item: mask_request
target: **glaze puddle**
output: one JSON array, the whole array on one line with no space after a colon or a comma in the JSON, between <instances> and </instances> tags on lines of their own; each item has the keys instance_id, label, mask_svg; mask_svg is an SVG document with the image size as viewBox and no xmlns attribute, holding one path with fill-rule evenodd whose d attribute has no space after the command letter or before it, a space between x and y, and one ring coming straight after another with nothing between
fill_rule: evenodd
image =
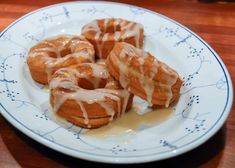
<instances>
[{"instance_id":1,"label":"glaze puddle","mask_svg":"<svg viewBox=\"0 0 235 168\"><path fill-rule=\"evenodd\" d=\"M122 117L117 119L113 121L109 124L100 128L96 129L92 129L82 133L84 134L82 135L101 139L106 138L121 136L123 136L131 134L135 134L136 132L146 128L148 128L152 126L157 125L165 121L170 118L174 111L172 107L166 108L161 108L153 109L150 111L144 114L140 115L138 111L140 106L140 104L136 103L134 103L131 110L122 116Z\"/></svg>"}]
</instances>

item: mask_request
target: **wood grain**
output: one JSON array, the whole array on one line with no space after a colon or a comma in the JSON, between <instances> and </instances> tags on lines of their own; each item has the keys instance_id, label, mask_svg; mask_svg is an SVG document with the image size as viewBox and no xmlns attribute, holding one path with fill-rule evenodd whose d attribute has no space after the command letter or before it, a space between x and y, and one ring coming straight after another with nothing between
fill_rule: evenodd
<instances>
[{"instance_id":1,"label":"wood grain","mask_svg":"<svg viewBox=\"0 0 235 168\"><path fill-rule=\"evenodd\" d=\"M152 10L167 16L183 24L203 38L207 42L208 42L219 55L224 62L230 72L233 83L235 82L235 3L218 2L216 3L204 3L193 0L183 0L179 1L173 0L166 0L162 1L158 0L139 1L133 0L119 0L119 2L136 5L142 7ZM0 167L81 167L110 167L110 165L89 162L73 158L54 151L41 145L27 137L13 127L0 115ZM228 119L226 123L218 133L205 143L199 147L185 154L169 159L145 164L146 167L175 167L177 164L177 167L228 167L235 167L235 109L234 104ZM48 1L42 0L31 1L15 0L0 0L0 32L16 19L25 14L38 8L57 3L67 1L53 0ZM141 167L144 165L140 164L139 165L135 165L135 167ZM113 165L113 167L120 167L120 165ZM122 165L122 167L128 167L128 165Z\"/></svg>"}]
</instances>

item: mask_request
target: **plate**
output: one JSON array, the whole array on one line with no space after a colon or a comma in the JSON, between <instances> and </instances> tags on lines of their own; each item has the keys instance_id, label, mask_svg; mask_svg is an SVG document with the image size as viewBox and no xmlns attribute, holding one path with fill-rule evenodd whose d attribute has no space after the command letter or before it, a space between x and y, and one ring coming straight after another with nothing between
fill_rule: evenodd
<instances>
[{"instance_id":1,"label":"plate","mask_svg":"<svg viewBox=\"0 0 235 168\"><path fill-rule=\"evenodd\" d=\"M179 155L195 148L206 141L219 130L225 121L231 108L233 96L231 80L227 70L225 66L219 57L212 48L193 32L175 21L157 13L138 7L124 4L107 2L71 2L49 6L32 12L18 19L2 32L0 36L0 110L2 115L13 125L25 134L38 142L47 146L55 150L74 157L93 161L111 163L139 163L159 160ZM58 122L50 114L50 107L48 101L48 91L43 86L36 83L32 80L26 65L25 60L30 47L41 40L47 37L58 34L80 34L81 26L94 19L108 17L117 17L135 21L143 24L145 32L145 49L154 55L160 60L166 63L175 69L181 76L183 80L183 85L180 98L178 102L173 108L172 114L162 122L151 125L142 125L136 129L134 133L111 137L102 138L92 137L82 133L82 129L66 122ZM134 101L139 101L137 97Z\"/></svg>"}]
</instances>

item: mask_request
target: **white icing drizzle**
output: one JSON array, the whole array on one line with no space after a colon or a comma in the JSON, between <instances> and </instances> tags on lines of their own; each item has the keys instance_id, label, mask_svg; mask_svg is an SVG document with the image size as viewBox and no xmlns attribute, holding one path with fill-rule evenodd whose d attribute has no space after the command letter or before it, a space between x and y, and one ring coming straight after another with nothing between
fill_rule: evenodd
<instances>
[{"instance_id":1,"label":"white icing drizzle","mask_svg":"<svg viewBox=\"0 0 235 168\"><path fill-rule=\"evenodd\" d=\"M104 34L100 43L97 41L99 38L101 34L102 33L97 32L96 35L98 36L95 36L96 42L97 40L96 44L98 44L97 47L99 55L99 57L103 58L102 57L102 53L103 55L102 51L104 44L104 42L108 40L109 34L110 33L106 33Z\"/></svg>"},{"instance_id":2,"label":"white icing drizzle","mask_svg":"<svg viewBox=\"0 0 235 168\"><path fill-rule=\"evenodd\" d=\"M148 57L148 56L147 52L141 51L138 53L141 55L138 59L140 66L140 70L141 74L144 74L144 64L146 60ZM154 75L156 74L152 74ZM151 76L153 77L155 76Z\"/></svg>"},{"instance_id":3,"label":"white icing drizzle","mask_svg":"<svg viewBox=\"0 0 235 168\"><path fill-rule=\"evenodd\" d=\"M105 33L102 39L101 45L100 48L101 51L99 52L101 53L100 57L104 57L101 55L103 54L102 51L104 44L104 42L108 40L109 34L110 33Z\"/></svg>"},{"instance_id":4,"label":"white icing drizzle","mask_svg":"<svg viewBox=\"0 0 235 168\"><path fill-rule=\"evenodd\" d=\"M86 63L84 63L79 65L82 66L80 67L85 66L90 67L92 70L92 74L93 74L92 76L94 77L106 79L109 77L109 73L107 69L100 65L96 64ZM85 74L79 72L75 70L73 71L76 71L77 77L84 77Z\"/></svg>"},{"instance_id":5,"label":"white icing drizzle","mask_svg":"<svg viewBox=\"0 0 235 168\"><path fill-rule=\"evenodd\" d=\"M77 57L82 57L90 61L90 62L94 62L93 54L91 57L91 54L87 53L89 52L80 51L82 52L77 52L66 56L61 58L62 61L60 61L60 63L64 61L67 59Z\"/></svg>"},{"instance_id":6,"label":"white icing drizzle","mask_svg":"<svg viewBox=\"0 0 235 168\"><path fill-rule=\"evenodd\" d=\"M113 26L114 31L115 32L110 35L106 33L108 25L109 24L111 20L110 18L107 18L103 20L103 29L101 33L101 30L98 24L98 20L95 20L91 22L84 26L82 32L84 33L90 31L96 31L96 33L94 39L96 43L96 46L98 51L97 55L102 58L103 45L105 44L104 42L108 40L109 37L113 37L114 41L114 43L119 41L126 41L126 39L130 37L134 37L135 43L134 45L138 48L140 47L140 35L141 29L143 29L142 25L139 24L134 22L130 22L122 19L115 19L112 26ZM117 31L117 29L120 25L120 30ZM101 40L100 37L100 36L102 36Z\"/></svg>"},{"instance_id":7,"label":"white icing drizzle","mask_svg":"<svg viewBox=\"0 0 235 168\"><path fill-rule=\"evenodd\" d=\"M110 105L104 102L99 102L99 105L104 108L108 116L109 115L110 116L109 121L112 121L114 117L115 113L114 109L113 108L109 106Z\"/></svg>"},{"instance_id":8,"label":"white icing drizzle","mask_svg":"<svg viewBox=\"0 0 235 168\"><path fill-rule=\"evenodd\" d=\"M110 19L109 18L105 18L107 19L104 19L104 32L106 32L107 26Z\"/></svg>"},{"instance_id":9,"label":"white icing drizzle","mask_svg":"<svg viewBox=\"0 0 235 168\"><path fill-rule=\"evenodd\" d=\"M85 102L89 104L96 103L103 107L106 112L110 117L109 120L112 121L115 115L115 111L111 105L106 103L107 98L112 100L117 103L117 117L124 113L128 102L130 93L125 90L105 89L87 90L80 88L77 84L77 78L83 77L88 78L88 75L79 72L74 68L63 68L55 72L58 76L50 81L49 85L50 89L57 88L63 88L71 90L69 92L58 90L53 90L54 102L54 112L57 112L63 103L68 100L75 100L80 107L83 114L84 120L84 124L89 125L89 115L81 102ZM97 78L101 78L108 79L109 75L108 70L101 65L97 64L85 63L78 66L90 66L92 69L93 76ZM113 85L117 81L112 81L106 85ZM124 99L121 105L121 97Z\"/></svg>"},{"instance_id":10,"label":"white icing drizzle","mask_svg":"<svg viewBox=\"0 0 235 168\"><path fill-rule=\"evenodd\" d=\"M46 40L41 42L42 43L47 45L51 47L52 48L56 48L56 46L52 43L48 41L50 38ZM57 35L56 37L58 37Z\"/></svg>"},{"instance_id":11,"label":"white icing drizzle","mask_svg":"<svg viewBox=\"0 0 235 168\"><path fill-rule=\"evenodd\" d=\"M130 95L131 94L127 91L126 90L122 90L122 97L124 97L122 110L121 115L125 113L127 106Z\"/></svg>"},{"instance_id":12,"label":"white icing drizzle","mask_svg":"<svg viewBox=\"0 0 235 168\"><path fill-rule=\"evenodd\" d=\"M121 35L120 31L116 31L114 34L114 39L115 41L119 41L119 39Z\"/></svg>"},{"instance_id":13,"label":"white icing drizzle","mask_svg":"<svg viewBox=\"0 0 235 168\"><path fill-rule=\"evenodd\" d=\"M106 59L105 59L100 58L96 60L97 65L98 64L101 64L106 65Z\"/></svg>"},{"instance_id":14,"label":"white icing drizzle","mask_svg":"<svg viewBox=\"0 0 235 168\"><path fill-rule=\"evenodd\" d=\"M98 40L101 34L101 32L97 32L95 36L95 40Z\"/></svg>"},{"instance_id":15,"label":"white icing drizzle","mask_svg":"<svg viewBox=\"0 0 235 168\"><path fill-rule=\"evenodd\" d=\"M139 42L140 40L140 30L142 29L142 25L138 24L139 23L130 22L132 23L133 23L133 24L130 24L130 23L128 25L124 27L125 32L122 37L122 41L124 42L126 38L134 36L135 38L135 46L138 48L140 48ZM132 30L131 28L130 30L131 26L133 26L134 23L135 24L134 26Z\"/></svg>"},{"instance_id":16,"label":"white icing drizzle","mask_svg":"<svg viewBox=\"0 0 235 168\"><path fill-rule=\"evenodd\" d=\"M77 78L84 78L92 84L94 88L98 88L100 84L101 79L104 78L104 79L108 77L108 75L106 76L104 76L108 73L103 71L102 71L100 67L93 65L85 63L84 63L80 66L88 66L92 68L92 73L93 78L87 74L85 73L80 72L74 69L70 71L73 71Z\"/></svg>"},{"instance_id":17,"label":"white icing drizzle","mask_svg":"<svg viewBox=\"0 0 235 168\"><path fill-rule=\"evenodd\" d=\"M79 44L82 44L83 46L83 48L81 49L84 49L79 52L83 52L85 54L93 56L94 54L93 45L87 41L86 41L82 39L78 40L80 39L75 39L77 40L72 40L71 43L70 48L71 52L75 54L74 52L75 52ZM86 45L86 49L84 46L84 45ZM85 50L87 51L84 51Z\"/></svg>"},{"instance_id":18,"label":"white icing drizzle","mask_svg":"<svg viewBox=\"0 0 235 168\"><path fill-rule=\"evenodd\" d=\"M127 25L127 21L120 19L119 25L120 23L121 29L126 23Z\"/></svg>"},{"instance_id":19,"label":"white icing drizzle","mask_svg":"<svg viewBox=\"0 0 235 168\"><path fill-rule=\"evenodd\" d=\"M128 75L129 71L128 73L128 69L127 65L123 64L120 63L119 66L119 77L120 85L121 83L122 87L127 88L129 83L129 81L126 75Z\"/></svg>"},{"instance_id":20,"label":"white icing drizzle","mask_svg":"<svg viewBox=\"0 0 235 168\"><path fill-rule=\"evenodd\" d=\"M162 88L166 88L164 89L168 92L166 92L167 99L165 105L167 107L168 107L173 96L172 90L171 90L173 85L175 84L178 78L178 77L177 73L176 73L167 66L166 64L162 63L162 66L161 66L164 71L169 72L170 70L170 75L166 76L165 75L164 81L165 79L165 85L161 84L163 85Z\"/></svg>"},{"instance_id":21,"label":"white icing drizzle","mask_svg":"<svg viewBox=\"0 0 235 168\"><path fill-rule=\"evenodd\" d=\"M111 94L110 95L109 99L110 97L111 99L116 101L117 103L118 111L118 115L116 116L120 116L121 112L121 108L123 108L121 106L120 97L116 96L119 95L120 95L120 91L118 90L104 89L99 89L98 92L103 92ZM122 94L121 96L123 96Z\"/></svg>"},{"instance_id":22,"label":"white icing drizzle","mask_svg":"<svg viewBox=\"0 0 235 168\"><path fill-rule=\"evenodd\" d=\"M81 41L84 39L80 40L74 39L76 40L72 40L71 43L74 47L75 46L78 44L85 44L91 46L93 45L91 44L90 43L86 41Z\"/></svg>"},{"instance_id":23,"label":"white icing drizzle","mask_svg":"<svg viewBox=\"0 0 235 168\"><path fill-rule=\"evenodd\" d=\"M53 111L56 113L64 102L67 100L67 96L62 96L62 94L58 93L57 93L54 98L54 102Z\"/></svg>"},{"instance_id":24,"label":"white icing drizzle","mask_svg":"<svg viewBox=\"0 0 235 168\"><path fill-rule=\"evenodd\" d=\"M66 100L71 99L76 100L76 102L83 101L89 103L87 104L91 104L97 101L98 100L104 101L106 95L108 98L108 94L97 94L92 90L85 90L80 88L74 92L70 92L68 93L64 92L62 95L62 93L56 94L56 97L54 107L54 111L57 112L60 107Z\"/></svg>"},{"instance_id":25,"label":"white icing drizzle","mask_svg":"<svg viewBox=\"0 0 235 168\"><path fill-rule=\"evenodd\" d=\"M151 107L152 103L152 99L155 86L154 87L154 82L152 81L154 76L155 76L157 72L155 71L150 72L150 77L149 79L145 79L144 66L144 64L146 60L148 57L148 56L147 52L139 50L137 51L140 56L138 59L140 66L139 66L141 74L140 78L139 79L140 84L141 82L142 87L145 91L147 97L147 101Z\"/></svg>"},{"instance_id":26,"label":"white icing drizzle","mask_svg":"<svg viewBox=\"0 0 235 168\"><path fill-rule=\"evenodd\" d=\"M89 124L88 113L87 112L82 103L83 102L77 101L77 103L78 103L83 114L84 120L84 124L89 126L87 127L89 128L92 126L90 125Z\"/></svg>"},{"instance_id":27,"label":"white icing drizzle","mask_svg":"<svg viewBox=\"0 0 235 168\"><path fill-rule=\"evenodd\" d=\"M100 37L100 36L102 33L98 31L96 34L94 39L95 39L98 52L98 56L101 57L102 53L101 49L101 45L98 40Z\"/></svg>"},{"instance_id":28,"label":"white icing drizzle","mask_svg":"<svg viewBox=\"0 0 235 168\"><path fill-rule=\"evenodd\" d=\"M109 77L109 73L107 69L100 66L96 64L89 64L92 66L90 66L92 69L94 77L102 78L106 79L105 78L107 79Z\"/></svg>"},{"instance_id":29,"label":"white icing drizzle","mask_svg":"<svg viewBox=\"0 0 235 168\"><path fill-rule=\"evenodd\" d=\"M65 81L59 80L57 77L56 80L54 80L50 82L50 86L48 87L52 88L50 89L58 87L67 89L71 89L75 87L73 83L70 82L72 81Z\"/></svg>"},{"instance_id":30,"label":"white icing drizzle","mask_svg":"<svg viewBox=\"0 0 235 168\"><path fill-rule=\"evenodd\" d=\"M120 19L116 19L113 24L114 28L114 32L116 32L117 28L117 27L119 24L120 23Z\"/></svg>"},{"instance_id":31,"label":"white icing drizzle","mask_svg":"<svg viewBox=\"0 0 235 168\"><path fill-rule=\"evenodd\" d=\"M105 87L109 88L113 88L116 84L117 86L117 81L111 81L105 85Z\"/></svg>"},{"instance_id":32,"label":"white icing drizzle","mask_svg":"<svg viewBox=\"0 0 235 168\"><path fill-rule=\"evenodd\" d=\"M132 53L129 51L132 51L127 49L127 48L123 48L125 49L122 49L119 56L120 56L120 59L124 59L127 53L129 57L128 56L128 60L127 63L118 63L119 69L119 81L121 85L123 88L127 88L129 83L129 81L128 77L127 77L129 73L128 66L125 64L128 64L128 62L131 58L132 56L133 55L129 53ZM110 55L111 53L111 58L114 53L112 52L111 52Z\"/></svg>"},{"instance_id":33,"label":"white icing drizzle","mask_svg":"<svg viewBox=\"0 0 235 168\"><path fill-rule=\"evenodd\" d=\"M141 28L140 24L137 23L135 26L134 30L132 30L137 32L137 33L135 37L135 41L137 49L138 48L140 48L140 43L139 45L140 37L140 32Z\"/></svg>"},{"instance_id":34,"label":"white icing drizzle","mask_svg":"<svg viewBox=\"0 0 235 168\"><path fill-rule=\"evenodd\" d=\"M152 81L147 81L143 76L141 81L140 79L140 82L142 86L142 87L145 91L146 97L147 95L147 101L151 107L152 105L152 99L155 85L154 87L154 85Z\"/></svg>"},{"instance_id":35,"label":"white icing drizzle","mask_svg":"<svg viewBox=\"0 0 235 168\"><path fill-rule=\"evenodd\" d=\"M76 92L72 93L71 98L75 99L76 100L86 101L89 104L91 104L98 101L99 100L104 101L105 99L105 97L110 97L109 94L105 93L99 93L93 90L89 90L81 89Z\"/></svg>"},{"instance_id":36,"label":"white icing drizzle","mask_svg":"<svg viewBox=\"0 0 235 168\"><path fill-rule=\"evenodd\" d=\"M51 43L47 40L57 40L57 42L61 43L61 44L57 46L55 50L57 58L61 58L62 57L61 52L61 51L65 50L65 47L64 46L70 42L74 36L72 35L58 35L47 39L46 41L49 42L46 44ZM59 40L59 38L61 38L64 40Z\"/></svg>"},{"instance_id":37,"label":"white icing drizzle","mask_svg":"<svg viewBox=\"0 0 235 168\"><path fill-rule=\"evenodd\" d=\"M72 75L70 73L66 68L62 68L60 69L55 73L58 75L63 75L63 78L61 77L54 78L49 84L49 88L52 89L59 87L60 88L71 89L69 90L77 89L77 79Z\"/></svg>"},{"instance_id":38,"label":"white icing drizzle","mask_svg":"<svg viewBox=\"0 0 235 168\"><path fill-rule=\"evenodd\" d=\"M29 57L33 57L42 56L45 62L48 79L51 77L53 68L54 67L66 61L67 60L72 59L76 57L82 57L91 62L94 62L94 53L93 46L87 41L84 40L86 39L82 36L63 35L59 35L47 39L41 42L42 43L46 44L46 47L42 48L37 48L32 51L29 55ZM67 48L63 47L69 43L70 42L71 42L70 49L72 53L62 57L61 52ZM80 44L85 44L89 46L85 48L84 45L81 51L79 51L75 52L76 48ZM55 53L57 58L50 57L47 52L53 52ZM51 40L57 40L57 43L62 43L57 45L59 46L55 46Z\"/></svg>"},{"instance_id":39,"label":"white icing drizzle","mask_svg":"<svg viewBox=\"0 0 235 168\"><path fill-rule=\"evenodd\" d=\"M178 74L173 70L165 64L155 59L153 63L155 65L151 68L151 72L148 72L148 78L144 72L144 64L149 56L149 54L141 49L135 48L127 43L123 43L124 47L120 53L118 57L122 60L126 62L125 63L117 62L117 63L119 67L119 79L120 83L123 87L128 89L129 85L129 80L128 76L130 72L130 67L128 67L129 63L133 57L137 58L138 61L140 65L139 67L140 71L140 72L139 76L138 74L139 82L144 90L146 95L147 100L151 106L152 104L152 100L155 87L155 83L152 79L157 75L158 71L158 68L162 68L165 72L166 75L165 76L164 80L157 84L160 87L165 91L166 99L165 106L168 107L173 96L172 90L171 90L173 85L175 84L178 78ZM111 56L112 57L114 53L112 51ZM127 53L128 57L124 57ZM127 58L127 60L124 59Z\"/></svg>"},{"instance_id":40,"label":"white icing drizzle","mask_svg":"<svg viewBox=\"0 0 235 168\"><path fill-rule=\"evenodd\" d=\"M53 67L54 67L59 64L63 62L76 56L79 56L77 55L70 54L68 55L67 55L63 57L55 59L56 58L52 58L48 56L49 57L44 57L45 61L45 64L47 68L47 72L48 78L49 80L52 74L52 71ZM82 54L81 56L83 56Z\"/></svg>"},{"instance_id":41,"label":"white icing drizzle","mask_svg":"<svg viewBox=\"0 0 235 168\"><path fill-rule=\"evenodd\" d=\"M58 58L62 58L61 51L62 51L66 48L63 46L58 46L56 52L57 59Z\"/></svg>"},{"instance_id":42,"label":"white icing drizzle","mask_svg":"<svg viewBox=\"0 0 235 168\"><path fill-rule=\"evenodd\" d=\"M98 22L99 21L95 20L89 23L84 26L82 31L85 32L89 31L93 29L93 30L97 30L100 31L99 24L98 26Z\"/></svg>"},{"instance_id":43,"label":"white icing drizzle","mask_svg":"<svg viewBox=\"0 0 235 168\"><path fill-rule=\"evenodd\" d=\"M29 54L29 57L34 57L41 56L45 56L49 57L49 55L47 53L43 52L33 52Z\"/></svg>"},{"instance_id":44,"label":"white icing drizzle","mask_svg":"<svg viewBox=\"0 0 235 168\"><path fill-rule=\"evenodd\" d=\"M120 55L121 60L122 59L126 56L126 52L123 48L123 50L121 50Z\"/></svg>"},{"instance_id":45,"label":"white icing drizzle","mask_svg":"<svg viewBox=\"0 0 235 168\"><path fill-rule=\"evenodd\" d=\"M43 57L45 61L47 76L48 74L48 80L49 80L52 74L52 67L56 64L54 62L54 58L48 57L50 56L46 57L47 56Z\"/></svg>"},{"instance_id":46,"label":"white icing drizzle","mask_svg":"<svg viewBox=\"0 0 235 168\"><path fill-rule=\"evenodd\" d=\"M122 30L130 31L132 26L137 23L133 22L129 22L128 24L122 27Z\"/></svg>"},{"instance_id":47,"label":"white icing drizzle","mask_svg":"<svg viewBox=\"0 0 235 168\"><path fill-rule=\"evenodd\" d=\"M55 48L50 47L47 47L43 48L38 48L34 49L33 55L35 53L36 54L38 52L53 52L57 54L57 52Z\"/></svg>"},{"instance_id":48,"label":"white icing drizzle","mask_svg":"<svg viewBox=\"0 0 235 168\"><path fill-rule=\"evenodd\" d=\"M119 104L118 106L120 109L120 99L119 97L107 92L107 90L102 91L102 89L90 90L85 90L80 88L77 91L70 93L57 94L55 97L54 106L54 111L57 112L58 110L65 101L69 99L76 100L77 104L78 103L82 101L86 102L89 104L91 104L95 102L101 105L105 109L107 114L111 114L113 113L113 109L112 109L107 106L103 106L105 105L99 102L104 102L106 97L111 99L115 101ZM87 118L89 118L87 112L80 106L84 116L85 117ZM87 124L87 120L86 123L84 124ZM87 117L86 117L86 113L87 115ZM112 120L112 117L111 118Z\"/></svg>"},{"instance_id":49,"label":"white icing drizzle","mask_svg":"<svg viewBox=\"0 0 235 168\"><path fill-rule=\"evenodd\" d=\"M105 33L102 39L102 42L104 42L108 40L109 34L110 33Z\"/></svg>"},{"instance_id":50,"label":"white icing drizzle","mask_svg":"<svg viewBox=\"0 0 235 168\"><path fill-rule=\"evenodd\" d=\"M109 73L108 73L107 69L103 68L101 68L101 66L96 65L98 64L88 64L92 68L92 72L93 76L94 77L96 78L93 78L86 77L87 80L89 80L89 82L93 84L94 88L98 88L100 84L101 79L107 79L109 77Z\"/></svg>"},{"instance_id":51,"label":"white icing drizzle","mask_svg":"<svg viewBox=\"0 0 235 168\"><path fill-rule=\"evenodd\" d=\"M117 117L119 117L123 114L125 113L127 106L130 95L130 93L126 90L118 90L106 89L105 91L107 94L107 92L112 94L119 95L123 98L123 104L121 104L121 101L119 97L117 95L116 98L117 96L116 100L118 104L118 112ZM112 98L115 100L115 97ZM101 89L100 91L102 91Z\"/></svg>"}]
</instances>

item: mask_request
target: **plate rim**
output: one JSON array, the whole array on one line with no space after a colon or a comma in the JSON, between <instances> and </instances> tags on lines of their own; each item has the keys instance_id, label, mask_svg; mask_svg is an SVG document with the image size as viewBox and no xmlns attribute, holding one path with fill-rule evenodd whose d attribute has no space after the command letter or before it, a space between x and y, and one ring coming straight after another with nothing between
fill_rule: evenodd
<instances>
[{"instance_id":1,"label":"plate rim","mask_svg":"<svg viewBox=\"0 0 235 168\"><path fill-rule=\"evenodd\" d=\"M29 128L25 127L24 124L19 121L6 109L4 105L0 101L0 105L3 110L0 111L1 115L17 129L29 137L43 145L58 152L77 158L86 160L99 162L104 163L115 163L119 164L130 163L143 163L153 161L157 161L177 156L184 153L196 148L201 145L209 139L220 129L227 119L232 107L233 97L233 90L231 78L226 66L222 60L214 50L204 40L191 30L180 23L166 16L159 13L139 6L122 3L117 2L95 1L74 1L72 2L68 2L58 3L51 5L46 6L32 11L20 17L13 22L3 30L0 34L0 38L12 27L19 22L29 16L40 11L58 6L69 4L79 4L83 3L100 4L100 3L105 4L117 5L138 8L158 16L171 22L172 22L185 30L190 33L201 42L204 46L208 48L218 62L222 70L227 82L227 96L225 105L220 115L214 125L207 130L204 134L200 136L195 140L188 143L173 151L169 151L163 152L159 154L154 155L154 154L143 156L138 156L124 157L118 156L114 158L113 156L101 155L93 155L86 153L82 151L78 151L73 149L51 141L39 135L34 132ZM141 157L142 159L138 159Z\"/></svg>"}]
</instances>

